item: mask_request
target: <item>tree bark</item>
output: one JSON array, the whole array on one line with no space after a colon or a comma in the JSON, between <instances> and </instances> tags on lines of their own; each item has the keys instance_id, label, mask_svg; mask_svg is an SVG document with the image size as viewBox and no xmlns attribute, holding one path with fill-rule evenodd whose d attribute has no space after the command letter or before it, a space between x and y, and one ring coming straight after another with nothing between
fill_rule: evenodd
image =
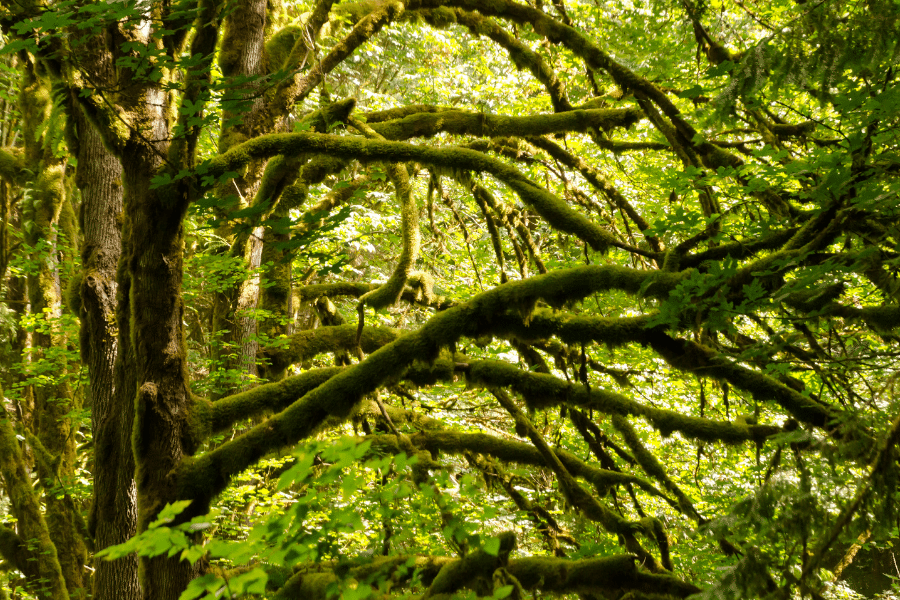
<instances>
[{"instance_id":1,"label":"tree bark","mask_svg":"<svg viewBox=\"0 0 900 600\"><path fill-rule=\"evenodd\" d=\"M34 432L41 448L36 449L36 470L45 487L46 523L53 541L69 595L76 598L87 597L84 564L87 559L87 548L77 525L80 518L66 487L74 478L76 465L74 424L70 414L82 405L69 383L67 358L49 352L67 347L70 341L60 327L63 307L60 257L69 253L65 245L77 243L75 232L66 218L72 210L67 198L66 159L55 154L51 130L37 136L42 123L51 117L50 85L38 64L30 62L25 70L21 95L24 107L25 157L39 174L34 184L34 199L29 207L31 226L27 239L36 252L38 269L27 275L31 315L40 315L31 340L40 360L50 362L53 375L50 382L34 386L35 413Z\"/></svg>"},{"instance_id":2,"label":"tree bark","mask_svg":"<svg viewBox=\"0 0 900 600\"><path fill-rule=\"evenodd\" d=\"M116 300L117 292L116 272L122 245L119 217L123 209L121 169L118 159L105 148L99 134L76 107L74 114L78 136L78 164L77 181L82 197L82 259L83 271L81 285L82 353L89 372L95 452L93 475L94 495L89 525L97 551L124 542L136 532L136 505L133 456L131 451L130 430L133 419L133 398L126 385L116 387L115 368L118 347L117 336ZM96 560L93 581L93 595L96 600L138 600L140 596L137 556L133 555L116 561Z\"/></svg>"}]
</instances>

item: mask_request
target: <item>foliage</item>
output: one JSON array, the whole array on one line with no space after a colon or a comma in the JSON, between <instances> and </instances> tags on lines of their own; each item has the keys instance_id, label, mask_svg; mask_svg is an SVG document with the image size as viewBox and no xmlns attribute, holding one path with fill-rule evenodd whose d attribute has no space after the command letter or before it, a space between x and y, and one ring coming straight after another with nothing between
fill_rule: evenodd
<instances>
[{"instance_id":1,"label":"foliage","mask_svg":"<svg viewBox=\"0 0 900 600\"><path fill-rule=\"evenodd\" d=\"M854 563L897 540L898 332L900 328L898 6L894 0L744 3L686 0L378 2L4 2L0 129L0 349L4 407L16 440L0 440L0 464L26 464L28 471L3 470L0 552L31 594L77 598L85 569L140 563L145 595L175 580L159 600L231 598L523 597L527 594L591 598L834 598L887 591L884 566L867 573L882 584L854 592ZM97 192L88 172L102 148L124 171L111 178L126 200L105 227L122 235L117 284L103 279L97 241L87 242ZM96 532L128 520L138 533L123 543L92 546ZM92 361L102 341L116 339L105 372ZM106 482L92 488L86 473L128 489L112 504ZM101 320L92 320L90 292L106 299ZM50 559L51 574L28 570L37 555ZM103 141L86 154L90 132Z\"/></svg>"}]
</instances>

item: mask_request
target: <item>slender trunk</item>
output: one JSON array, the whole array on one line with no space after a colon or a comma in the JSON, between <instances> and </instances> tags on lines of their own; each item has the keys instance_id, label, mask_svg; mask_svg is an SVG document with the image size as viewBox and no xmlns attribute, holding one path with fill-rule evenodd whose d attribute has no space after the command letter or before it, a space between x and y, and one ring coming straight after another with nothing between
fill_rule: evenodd
<instances>
[{"instance_id":1,"label":"slender trunk","mask_svg":"<svg viewBox=\"0 0 900 600\"><path fill-rule=\"evenodd\" d=\"M259 349L257 319L254 313L259 306L260 292L259 270L262 258L264 229L256 226L248 235L234 235L232 255L242 257L244 266L251 275L241 283L218 294L214 311L214 331L225 331L218 352L222 369L239 369L240 379L213 396L225 395L245 389L252 385L258 375L257 360ZM267 18L267 0L240 0L226 18L219 61L221 70L226 78L262 76L266 71L264 47ZM224 111L223 123L233 123L223 128L219 141L219 151L224 152L237 143L258 134L264 102L254 88L236 92L250 98L239 106L238 112ZM253 201L259 188L265 161L254 161L244 173L218 192L222 196L238 193L242 207Z\"/></svg>"},{"instance_id":2,"label":"slender trunk","mask_svg":"<svg viewBox=\"0 0 900 600\"><path fill-rule=\"evenodd\" d=\"M31 479L14 430L2 407L0 407L0 469L6 493L10 501L10 508L17 521L18 537L23 543L12 556L3 556L25 575L30 587L41 599L54 600L67 600L69 597L55 546L50 537L50 533L42 512L38 493L32 488Z\"/></svg>"},{"instance_id":3,"label":"slender trunk","mask_svg":"<svg viewBox=\"0 0 900 600\"><path fill-rule=\"evenodd\" d=\"M81 519L66 487L74 480L76 464L74 425L70 415L81 406L68 381L70 366L65 356L49 351L68 347L69 341L60 328L62 312L62 297L60 275L60 256L68 253L63 244L74 243L73 234L59 236L66 206L66 160L52 153L52 144L34 134L50 112L49 82L39 75L37 64L26 65L22 91L24 109L25 156L38 166L33 201L29 207L32 226L27 239L38 255L38 270L29 274L28 288L31 313L40 317L33 335L33 344L41 360L51 363L52 381L34 387L35 414L34 431L42 447L36 454L36 467L40 478L50 493L45 494L47 528L54 543L69 595L73 597L87 597L84 565L87 559L87 548L78 526Z\"/></svg>"}]
</instances>

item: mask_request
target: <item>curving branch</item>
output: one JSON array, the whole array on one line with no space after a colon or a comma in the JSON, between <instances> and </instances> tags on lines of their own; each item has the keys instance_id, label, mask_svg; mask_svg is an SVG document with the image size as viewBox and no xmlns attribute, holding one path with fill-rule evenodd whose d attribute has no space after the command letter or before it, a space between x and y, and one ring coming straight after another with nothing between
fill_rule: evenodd
<instances>
[{"instance_id":1,"label":"curving branch","mask_svg":"<svg viewBox=\"0 0 900 600\"><path fill-rule=\"evenodd\" d=\"M417 331L404 335L369 355L365 360L344 370L307 394L298 402L237 438L202 456L185 458L173 474L179 486L179 497L196 498L201 507L226 486L231 477L248 467L270 450L297 442L314 433L330 417L346 418L365 394L371 393L418 361L436 360L441 349L450 347L462 336L476 337L489 326L495 315L516 306L526 315L540 299L555 304L579 299L598 291L616 289L635 295L645 288L644 294L655 296L666 295L681 279L681 274L651 273L613 266L585 266L555 271L523 281L511 282L478 295L470 301L436 314Z\"/></svg>"},{"instance_id":2,"label":"curving branch","mask_svg":"<svg viewBox=\"0 0 900 600\"><path fill-rule=\"evenodd\" d=\"M457 147L434 148L399 142L368 140L316 133L267 134L236 146L226 153L204 163L202 170L209 179L214 179L227 173L237 171L252 159L312 152L367 161L407 162L416 161L441 169L487 172L515 191L524 203L530 206L554 228L574 235L591 245L594 249L603 251L617 243L616 239L585 216L569 207L567 203L534 183L513 167L497 159L472 150Z\"/></svg>"}]
</instances>

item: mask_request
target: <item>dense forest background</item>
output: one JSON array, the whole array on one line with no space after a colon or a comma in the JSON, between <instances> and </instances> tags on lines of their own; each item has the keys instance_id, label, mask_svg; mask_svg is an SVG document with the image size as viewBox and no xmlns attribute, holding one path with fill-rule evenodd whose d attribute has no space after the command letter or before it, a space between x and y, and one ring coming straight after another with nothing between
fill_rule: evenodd
<instances>
[{"instance_id":1,"label":"dense forest background","mask_svg":"<svg viewBox=\"0 0 900 600\"><path fill-rule=\"evenodd\" d=\"M890 597L900 573L892 544L898 540L900 257L900 94L897 83L900 4L893 0L410 0L318 1L262 0L2 0L0 92L0 598L163 600L206 598L578 598L586 600Z\"/></svg>"}]
</instances>

